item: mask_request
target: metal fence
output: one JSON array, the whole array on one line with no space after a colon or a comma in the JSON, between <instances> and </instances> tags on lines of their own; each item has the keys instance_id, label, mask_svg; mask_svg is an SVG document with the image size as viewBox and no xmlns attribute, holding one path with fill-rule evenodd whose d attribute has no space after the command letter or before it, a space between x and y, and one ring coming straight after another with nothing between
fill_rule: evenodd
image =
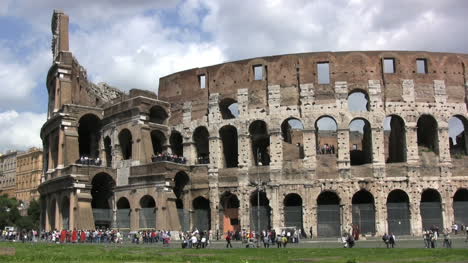
<instances>
[{"instance_id":1,"label":"metal fence","mask_svg":"<svg viewBox=\"0 0 468 263\"><path fill-rule=\"evenodd\" d=\"M184 209L177 209L179 219L181 226L182 231L190 231L190 215L189 211L188 211Z\"/></svg>"},{"instance_id":2,"label":"metal fence","mask_svg":"<svg viewBox=\"0 0 468 263\"><path fill-rule=\"evenodd\" d=\"M270 228L270 207L268 206L262 206L256 207L258 206L252 206L250 210L250 229L256 231L258 231L258 218L261 218L260 219L260 231L265 230ZM258 217L258 211L260 216L261 217Z\"/></svg>"},{"instance_id":3,"label":"metal fence","mask_svg":"<svg viewBox=\"0 0 468 263\"><path fill-rule=\"evenodd\" d=\"M193 213L193 227L198 229L200 231L205 231L210 230L210 217L211 219L210 210L208 209L195 209Z\"/></svg>"},{"instance_id":4,"label":"metal fence","mask_svg":"<svg viewBox=\"0 0 468 263\"><path fill-rule=\"evenodd\" d=\"M284 208L285 226L288 227L296 227L296 229L302 229L303 227L303 219L302 206L285 206Z\"/></svg>"},{"instance_id":5,"label":"metal fence","mask_svg":"<svg viewBox=\"0 0 468 263\"><path fill-rule=\"evenodd\" d=\"M456 201L453 206L454 210L454 212L455 222L459 224L464 224L465 226L468 225L468 201Z\"/></svg>"},{"instance_id":6,"label":"metal fence","mask_svg":"<svg viewBox=\"0 0 468 263\"><path fill-rule=\"evenodd\" d=\"M363 234L374 234L376 231L375 224L376 226L375 217L375 208L374 204L370 203L365 203L363 204L353 204L352 207L352 217L353 225L355 225L359 226L360 232Z\"/></svg>"},{"instance_id":7,"label":"metal fence","mask_svg":"<svg viewBox=\"0 0 468 263\"><path fill-rule=\"evenodd\" d=\"M409 207L408 203L387 203L387 214L388 228L388 232L397 235L410 235L410 214Z\"/></svg>"},{"instance_id":8,"label":"metal fence","mask_svg":"<svg viewBox=\"0 0 468 263\"><path fill-rule=\"evenodd\" d=\"M340 209L339 205L318 205L317 212L317 232L318 236L323 237L336 237L340 236L341 232L340 230L341 226L341 219L340 221L341 216Z\"/></svg>"},{"instance_id":9,"label":"metal fence","mask_svg":"<svg viewBox=\"0 0 468 263\"><path fill-rule=\"evenodd\" d=\"M116 216L116 227L119 228L130 228L130 221L131 209L117 209Z\"/></svg>"},{"instance_id":10,"label":"metal fence","mask_svg":"<svg viewBox=\"0 0 468 263\"><path fill-rule=\"evenodd\" d=\"M156 228L156 212L155 208L141 208L139 211L139 228Z\"/></svg>"},{"instance_id":11,"label":"metal fence","mask_svg":"<svg viewBox=\"0 0 468 263\"><path fill-rule=\"evenodd\" d=\"M444 228L443 223L442 215L441 204L440 202L421 202L420 206L420 210L422 222L422 225L423 229L429 229L433 226L438 226L440 230Z\"/></svg>"},{"instance_id":12,"label":"metal fence","mask_svg":"<svg viewBox=\"0 0 468 263\"><path fill-rule=\"evenodd\" d=\"M112 210L110 209L101 209L93 208L93 212L94 220L96 227L103 226L110 226L112 221Z\"/></svg>"}]
</instances>

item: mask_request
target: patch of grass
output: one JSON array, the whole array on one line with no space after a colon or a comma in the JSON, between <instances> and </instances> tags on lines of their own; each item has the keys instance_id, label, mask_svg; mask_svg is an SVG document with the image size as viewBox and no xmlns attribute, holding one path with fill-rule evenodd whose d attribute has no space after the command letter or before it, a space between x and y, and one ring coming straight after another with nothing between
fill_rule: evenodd
<instances>
[{"instance_id":1,"label":"patch of grass","mask_svg":"<svg viewBox=\"0 0 468 263\"><path fill-rule=\"evenodd\" d=\"M420 263L443 262L468 262L468 254L466 249L409 249L401 248L395 249L373 248L355 248L351 249L335 248L309 248L231 249L190 249L160 248L144 246L124 245L98 245L78 244L72 245L42 244L0 243L0 248L12 247L16 249L16 255L0 255L0 262L123 262L217 262L249 263L266 262L313 262L336 263L363 263L367 262L378 263L403 262Z\"/></svg>"}]
</instances>

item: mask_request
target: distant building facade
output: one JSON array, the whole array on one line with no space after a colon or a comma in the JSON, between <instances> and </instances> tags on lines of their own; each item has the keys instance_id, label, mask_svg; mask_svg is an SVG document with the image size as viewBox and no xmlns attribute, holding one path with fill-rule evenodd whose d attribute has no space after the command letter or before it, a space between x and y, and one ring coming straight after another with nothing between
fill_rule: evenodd
<instances>
[{"instance_id":1,"label":"distant building facade","mask_svg":"<svg viewBox=\"0 0 468 263\"><path fill-rule=\"evenodd\" d=\"M16 170L16 190L15 194L17 199L23 202L27 208L31 200L39 198L38 187L40 185L43 172L43 153L41 149L35 148L31 148L27 151L22 153L17 153Z\"/></svg>"},{"instance_id":2,"label":"distant building facade","mask_svg":"<svg viewBox=\"0 0 468 263\"><path fill-rule=\"evenodd\" d=\"M10 197L15 197L16 183L16 169L17 155L17 151L10 151L0 156L0 195L6 194Z\"/></svg>"}]
</instances>

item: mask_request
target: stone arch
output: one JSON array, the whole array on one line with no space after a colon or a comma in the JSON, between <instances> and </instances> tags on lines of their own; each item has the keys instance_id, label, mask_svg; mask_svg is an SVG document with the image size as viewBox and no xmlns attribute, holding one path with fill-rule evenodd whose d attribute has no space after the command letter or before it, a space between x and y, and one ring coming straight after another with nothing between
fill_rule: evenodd
<instances>
[{"instance_id":1,"label":"stone arch","mask_svg":"<svg viewBox=\"0 0 468 263\"><path fill-rule=\"evenodd\" d=\"M118 228L122 228L127 229L131 227L131 208L129 200L125 197L120 197L117 202L116 205L117 210L116 211L116 227Z\"/></svg>"},{"instance_id":2,"label":"stone arch","mask_svg":"<svg viewBox=\"0 0 468 263\"><path fill-rule=\"evenodd\" d=\"M170 139L170 145L172 153L178 156L183 156L183 140L182 136L179 131L174 130L171 132Z\"/></svg>"},{"instance_id":3,"label":"stone arch","mask_svg":"<svg viewBox=\"0 0 468 263\"><path fill-rule=\"evenodd\" d=\"M254 162L257 166L260 162L263 165L269 165L270 161L270 154L269 150L270 142L270 138L268 132L268 127L266 123L262 120L254 120L249 126L249 131L252 148L252 154Z\"/></svg>"},{"instance_id":4,"label":"stone arch","mask_svg":"<svg viewBox=\"0 0 468 263\"><path fill-rule=\"evenodd\" d=\"M441 198L440 194L437 190L430 188L423 190L421 195L420 206L420 210L423 230L428 230L434 227L436 227L442 230L444 228L443 224L442 211Z\"/></svg>"},{"instance_id":5,"label":"stone arch","mask_svg":"<svg viewBox=\"0 0 468 263\"><path fill-rule=\"evenodd\" d=\"M323 237L336 237L340 236L341 232L341 210L340 206L341 200L337 193L333 191L327 190L320 193L317 198L317 232L318 236Z\"/></svg>"},{"instance_id":6,"label":"stone arch","mask_svg":"<svg viewBox=\"0 0 468 263\"><path fill-rule=\"evenodd\" d=\"M370 163L372 163L373 158L372 139L372 132L370 123L366 119L362 118L356 118L351 121L349 125L350 135L349 134L350 154L350 161L351 165L360 165Z\"/></svg>"},{"instance_id":7,"label":"stone arch","mask_svg":"<svg viewBox=\"0 0 468 263\"><path fill-rule=\"evenodd\" d=\"M122 155L122 159L125 160L132 159L132 148L133 144L132 133L127 129L122 129L118 135L119 142L121 150Z\"/></svg>"},{"instance_id":8,"label":"stone arch","mask_svg":"<svg viewBox=\"0 0 468 263\"><path fill-rule=\"evenodd\" d=\"M227 191L221 195L220 200L221 207L223 208L223 217L222 221L223 223L222 230L223 228L223 233L235 231L240 231L241 227L239 215L240 202L237 195Z\"/></svg>"},{"instance_id":9,"label":"stone arch","mask_svg":"<svg viewBox=\"0 0 468 263\"><path fill-rule=\"evenodd\" d=\"M434 152L437 156L439 152L438 145L438 125L436 119L432 116L428 114L424 114L419 117L417 124L417 139L419 151L420 155L424 152Z\"/></svg>"},{"instance_id":10,"label":"stone arch","mask_svg":"<svg viewBox=\"0 0 468 263\"><path fill-rule=\"evenodd\" d=\"M358 226L359 232L365 234L369 234L374 235L376 231L375 206L375 200L373 195L368 191L364 189L361 189L353 195L352 200L352 216L353 226Z\"/></svg>"},{"instance_id":11,"label":"stone arch","mask_svg":"<svg viewBox=\"0 0 468 263\"><path fill-rule=\"evenodd\" d=\"M449 138L450 152L452 156L457 157L461 155L467 155L468 153L468 123L467 119L461 115L455 115L448 121L449 129Z\"/></svg>"},{"instance_id":12,"label":"stone arch","mask_svg":"<svg viewBox=\"0 0 468 263\"><path fill-rule=\"evenodd\" d=\"M156 155L160 154L164 152L164 148L166 143L166 137L164 133L162 131L158 130L152 130L150 136L151 134L151 138L153 149L153 154Z\"/></svg>"},{"instance_id":13,"label":"stone arch","mask_svg":"<svg viewBox=\"0 0 468 263\"><path fill-rule=\"evenodd\" d=\"M51 231L52 230L56 229L56 222L55 217L56 219L56 213L59 211L56 211L57 202L55 197L53 197L50 201L49 205L48 218L49 223L50 227Z\"/></svg>"},{"instance_id":14,"label":"stone arch","mask_svg":"<svg viewBox=\"0 0 468 263\"><path fill-rule=\"evenodd\" d=\"M224 125L219 131L220 136L222 141L224 158L224 163L226 168L238 167L238 135L237 130L234 126L230 125Z\"/></svg>"},{"instance_id":15,"label":"stone arch","mask_svg":"<svg viewBox=\"0 0 468 263\"><path fill-rule=\"evenodd\" d=\"M139 214L139 227L140 229L144 228L148 229L148 228L152 229L156 228L156 203L154 198L150 195L145 195L140 199L139 203L140 207Z\"/></svg>"},{"instance_id":16,"label":"stone arch","mask_svg":"<svg viewBox=\"0 0 468 263\"><path fill-rule=\"evenodd\" d=\"M250 196L250 229L256 231L267 230L271 228L271 211L270 202L267 196L266 192L255 190Z\"/></svg>"},{"instance_id":17,"label":"stone arch","mask_svg":"<svg viewBox=\"0 0 468 263\"><path fill-rule=\"evenodd\" d=\"M197 154L197 158L198 164L208 164L209 162L209 133L206 127L204 126L200 126L195 129L195 130L193 134L193 141L194 141Z\"/></svg>"},{"instance_id":18,"label":"stone arch","mask_svg":"<svg viewBox=\"0 0 468 263\"><path fill-rule=\"evenodd\" d=\"M327 115L323 115L318 118L315 123L316 138L317 152L319 154L331 154L335 155L338 149L337 136L338 125L335 119L331 116ZM329 152L325 149L330 149L330 152ZM323 146L329 146L328 147Z\"/></svg>"},{"instance_id":19,"label":"stone arch","mask_svg":"<svg viewBox=\"0 0 468 263\"><path fill-rule=\"evenodd\" d=\"M284 210L284 226L287 227L295 227L299 230L303 230L303 202L302 197L298 194L294 193L290 193L284 197L283 203L284 207L283 212Z\"/></svg>"},{"instance_id":20,"label":"stone arch","mask_svg":"<svg viewBox=\"0 0 468 263\"><path fill-rule=\"evenodd\" d=\"M303 123L300 119L293 117L289 117L282 122L281 127L281 132L283 139L283 160L287 161L299 159L304 159L305 155L304 152L303 133L304 127Z\"/></svg>"},{"instance_id":21,"label":"stone arch","mask_svg":"<svg viewBox=\"0 0 468 263\"><path fill-rule=\"evenodd\" d=\"M168 115L165 109L162 107L158 105L154 105L156 106L151 107L149 111L149 121L153 123L160 124L164 124L166 121L168 117Z\"/></svg>"},{"instance_id":22,"label":"stone arch","mask_svg":"<svg viewBox=\"0 0 468 263\"><path fill-rule=\"evenodd\" d=\"M405 122L400 116L392 114L386 117L384 121L384 136L385 148L384 150L386 158L386 163L391 163L406 162L407 158L406 133Z\"/></svg>"},{"instance_id":23,"label":"stone arch","mask_svg":"<svg viewBox=\"0 0 468 263\"><path fill-rule=\"evenodd\" d=\"M105 173L98 173L92 178L91 183L92 186L91 191L92 200L91 204L93 212L95 227L101 227L108 228L111 226L112 218L112 198L114 194L115 181L109 174Z\"/></svg>"},{"instance_id":24,"label":"stone arch","mask_svg":"<svg viewBox=\"0 0 468 263\"><path fill-rule=\"evenodd\" d=\"M85 156L94 159L99 156L99 144L100 136L101 120L96 115L92 114L86 114L81 117L78 122L78 132L79 154L80 157Z\"/></svg>"},{"instance_id":25,"label":"stone arch","mask_svg":"<svg viewBox=\"0 0 468 263\"><path fill-rule=\"evenodd\" d=\"M387 213L388 233L392 233L396 235L407 235L411 234L410 215L409 203L410 201L408 194L404 191L400 189L395 189L388 194L387 201Z\"/></svg>"},{"instance_id":26,"label":"stone arch","mask_svg":"<svg viewBox=\"0 0 468 263\"><path fill-rule=\"evenodd\" d=\"M455 193L453 197L454 220L454 223L468 225L468 189L466 188L459 188Z\"/></svg>"},{"instance_id":27,"label":"stone arch","mask_svg":"<svg viewBox=\"0 0 468 263\"><path fill-rule=\"evenodd\" d=\"M198 197L194 199L192 203L193 213L193 227L199 230L200 231L207 231L211 229L211 212L210 201L202 196L198 196Z\"/></svg>"},{"instance_id":28,"label":"stone arch","mask_svg":"<svg viewBox=\"0 0 468 263\"><path fill-rule=\"evenodd\" d=\"M62 198L61 205L60 204L61 215L62 229L70 229L70 202L69 198L65 196L65 197Z\"/></svg>"},{"instance_id":29,"label":"stone arch","mask_svg":"<svg viewBox=\"0 0 468 263\"><path fill-rule=\"evenodd\" d=\"M357 112L370 111L370 101L368 93L364 90L360 89L354 89L348 93L348 99L347 97L348 104L348 108L349 112Z\"/></svg>"},{"instance_id":30,"label":"stone arch","mask_svg":"<svg viewBox=\"0 0 468 263\"><path fill-rule=\"evenodd\" d=\"M239 106L238 102L234 99L230 98L223 98L219 103L219 107L221 115L223 119L233 119L238 117L239 115Z\"/></svg>"}]
</instances>

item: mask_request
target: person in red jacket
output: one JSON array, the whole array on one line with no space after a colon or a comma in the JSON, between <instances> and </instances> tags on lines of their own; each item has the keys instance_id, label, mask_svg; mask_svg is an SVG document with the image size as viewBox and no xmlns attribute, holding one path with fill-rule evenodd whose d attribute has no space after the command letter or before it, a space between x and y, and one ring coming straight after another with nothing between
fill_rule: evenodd
<instances>
[{"instance_id":1,"label":"person in red jacket","mask_svg":"<svg viewBox=\"0 0 468 263\"><path fill-rule=\"evenodd\" d=\"M86 231L82 230L81 232L80 241L81 243L85 243L86 241Z\"/></svg>"},{"instance_id":2,"label":"person in red jacket","mask_svg":"<svg viewBox=\"0 0 468 263\"><path fill-rule=\"evenodd\" d=\"M63 229L61 232L60 237L60 241L61 243L65 243L66 241L67 234L67 230Z\"/></svg>"},{"instance_id":3,"label":"person in red jacket","mask_svg":"<svg viewBox=\"0 0 468 263\"><path fill-rule=\"evenodd\" d=\"M78 238L78 233L76 229L74 229L72 233L72 243L76 243Z\"/></svg>"}]
</instances>

